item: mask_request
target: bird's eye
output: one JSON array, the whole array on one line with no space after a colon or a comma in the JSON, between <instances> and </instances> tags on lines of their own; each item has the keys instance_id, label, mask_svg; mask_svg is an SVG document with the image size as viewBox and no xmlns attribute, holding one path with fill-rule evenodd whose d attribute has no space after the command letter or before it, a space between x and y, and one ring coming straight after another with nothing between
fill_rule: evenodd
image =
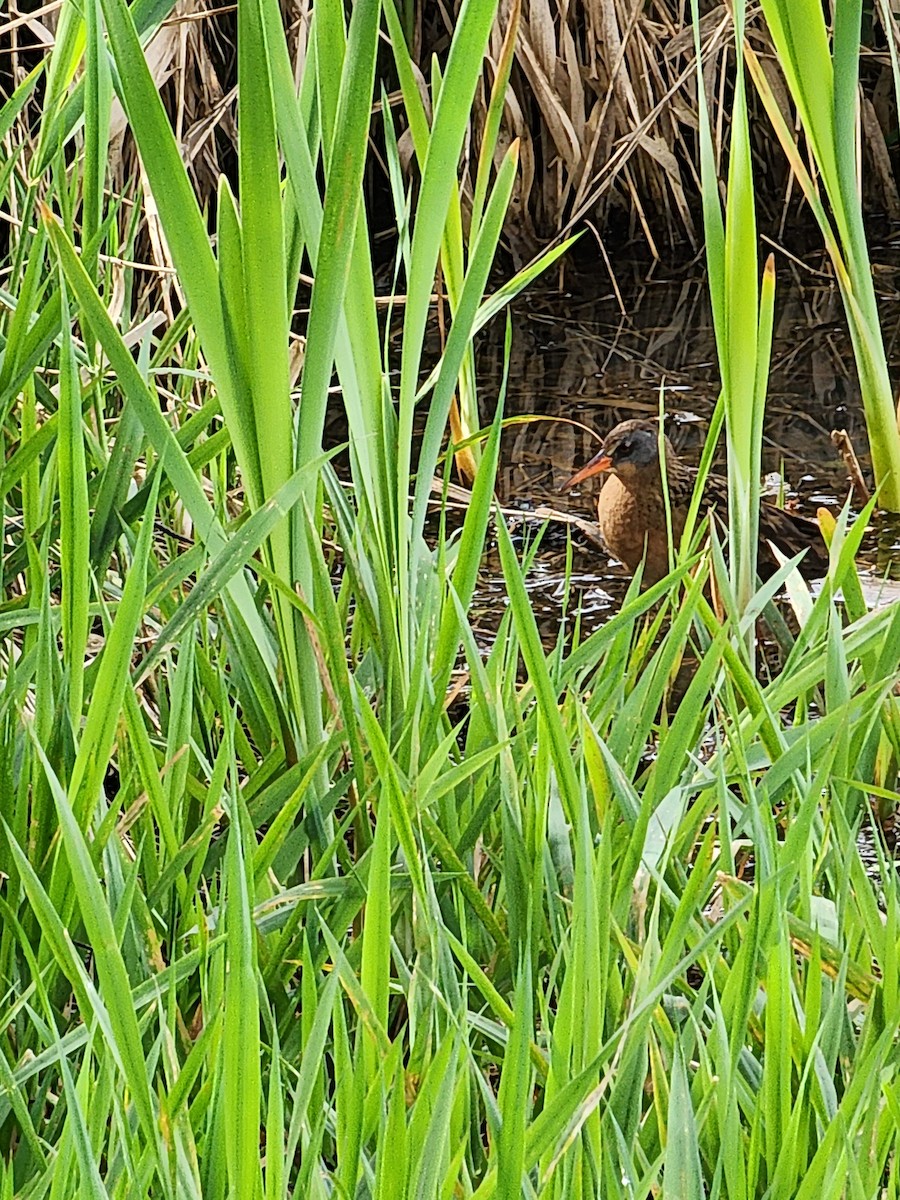
<instances>
[{"instance_id":1,"label":"bird's eye","mask_svg":"<svg viewBox=\"0 0 900 1200\"><path fill-rule=\"evenodd\" d=\"M628 457L632 452L634 447L631 439L627 439L621 443L619 447L619 457Z\"/></svg>"}]
</instances>

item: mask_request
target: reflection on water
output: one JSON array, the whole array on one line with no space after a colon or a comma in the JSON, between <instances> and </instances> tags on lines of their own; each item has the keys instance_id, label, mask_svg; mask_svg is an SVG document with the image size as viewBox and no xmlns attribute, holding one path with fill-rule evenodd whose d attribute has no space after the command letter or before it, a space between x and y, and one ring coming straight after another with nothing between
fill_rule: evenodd
<instances>
[{"instance_id":1,"label":"reflection on water","mask_svg":"<svg viewBox=\"0 0 900 1200\"><path fill-rule=\"evenodd\" d=\"M504 433L498 487L501 503L527 512L546 505L592 519L596 494L591 480L580 493L561 495L560 486L574 469L596 453L597 443L588 430L602 434L624 418L657 414L662 393L675 448L690 462L698 461L719 386L706 282L701 278L684 281L643 283L627 297L624 316L612 291L592 299L532 290L514 311L514 332L506 415L534 414L546 419L509 427ZM787 496L798 498L799 508L813 516L817 505L839 510L848 493L847 472L829 437L832 429L847 429L866 476L870 467L861 400L839 293L831 286L799 288L787 274L779 283L763 455L763 471L783 473ZM576 533L572 576L587 627L601 623L619 604L629 577L603 553ZM552 641L559 619L565 569L565 528L548 530L531 581L531 597L543 631ZM477 348L483 417L489 416L489 400L499 386L503 340L501 322L480 337ZM862 558L871 577L883 573L891 560L897 570L900 527L894 521L868 536ZM882 314L895 378L900 376L900 344L890 330L900 328L900 305L886 268L877 277L885 292ZM490 555L484 565L484 608L496 608L502 589L498 564Z\"/></svg>"},{"instance_id":2,"label":"reflection on water","mask_svg":"<svg viewBox=\"0 0 900 1200\"><path fill-rule=\"evenodd\" d=\"M578 301L534 293L516 311L507 413L575 418L601 433L628 417L656 415L662 390L666 409L674 419L676 447L689 458L699 454L719 385L705 280L643 286L624 318L613 296ZM836 292L822 288L813 295L788 291L779 297L765 435L764 471L784 469L791 483L832 498L844 492L845 472L829 439L832 428L847 428L866 466L862 413L849 342L842 329L842 307ZM572 426L549 421L513 427L504 435L504 469L501 485L505 500L514 496L559 498L557 487L577 463L597 450L588 434ZM493 337L479 349L480 379L497 375L501 346Z\"/></svg>"}]
</instances>

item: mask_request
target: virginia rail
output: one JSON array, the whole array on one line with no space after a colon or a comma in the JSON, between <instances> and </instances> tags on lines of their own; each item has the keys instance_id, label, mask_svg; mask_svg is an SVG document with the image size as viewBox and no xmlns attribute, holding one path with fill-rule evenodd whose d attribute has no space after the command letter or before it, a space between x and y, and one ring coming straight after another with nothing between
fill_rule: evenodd
<instances>
[{"instance_id":1,"label":"virginia rail","mask_svg":"<svg viewBox=\"0 0 900 1200\"><path fill-rule=\"evenodd\" d=\"M563 485L564 491L602 471L609 475L600 491L597 508L600 531L611 554L634 572L644 560L643 585L656 582L669 572L669 549L664 492L659 457L659 432L656 425L643 419L631 419L616 425L604 440L601 451ZM829 558L816 521L765 502L760 505L759 534L759 574L766 579L779 566L771 545L790 558L804 549L803 574L820 575L826 572ZM696 481L697 470L681 461L668 438L663 437L673 542L679 544ZM705 509L716 508L723 516L727 511L727 481L710 473L705 484L703 502Z\"/></svg>"}]
</instances>

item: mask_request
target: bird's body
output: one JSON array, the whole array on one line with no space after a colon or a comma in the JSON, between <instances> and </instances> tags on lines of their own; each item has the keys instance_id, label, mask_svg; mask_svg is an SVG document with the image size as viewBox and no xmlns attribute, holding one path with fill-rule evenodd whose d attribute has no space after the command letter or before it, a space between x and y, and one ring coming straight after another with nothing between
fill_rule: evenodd
<instances>
[{"instance_id":1,"label":"bird's body","mask_svg":"<svg viewBox=\"0 0 900 1200\"><path fill-rule=\"evenodd\" d=\"M608 473L598 499L598 523L605 543L612 555L634 572L643 560L644 566L642 581L646 585L657 581L669 572L669 540L665 493L667 489L673 544L679 546L698 472L680 460L667 436L662 438L666 468L665 491L660 468L660 439L658 427L648 421L637 419L619 423L604 440L602 451L564 485L566 489L597 473ZM784 555L791 556L806 548L804 563L814 574L827 570L827 555L817 522L764 502L760 507L760 572L765 578L778 566L769 544L774 544ZM716 508L723 517L727 512L727 483L720 476L707 476L701 512Z\"/></svg>"}]
</instances>

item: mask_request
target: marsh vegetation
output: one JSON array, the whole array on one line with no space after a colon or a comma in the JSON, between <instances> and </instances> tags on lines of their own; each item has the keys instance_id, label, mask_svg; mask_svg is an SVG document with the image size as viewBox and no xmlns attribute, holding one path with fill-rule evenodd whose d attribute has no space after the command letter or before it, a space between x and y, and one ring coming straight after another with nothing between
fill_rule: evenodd
<instances>
[{"instance_id":1,"label":"marsh vegetation","mask_svg":"<svg viewBox=\"0 0 900 1200\"><path fill-rule=\"evenodd\" d=\"M8 231L0 304L4 596L0 616L0 1198L344 1198L895 1197L900 1189L900 893L884 823L898 799L900 607L868 604L854 561L873 507L822 517L831 556L827 576L811 591L789 560L759 589L755 523L777 286L757 235L753 149L783 145L766 160L826 249L869 432L880 503L896 508L897 423L868 252L856 153L857 120L890 192L889 101L857 86L861 5L837 0L833 32L817 3L763 4L744 40L744 6L673 16L661 1L619 12L613 1L567 10L469 0L454 14L363 0L283 11L274 0L238 0L231 41L215 47L205 14L158 0L69 0L2 21L12 82L0 111L0 214ZM493 497L504 438L514 298L565 269L568 233L592 214L608 260L625 195L649 245L704 242L717 362L700 473L723 446L732 498L728 530L692 513L671 574L644 591L635 579L605 620L587 623L577 605L571 541L564 545L556 627L538 626L530 590L544 530L538 521L511 530ZM474 625L486 549L502 582L488 639ZM480 379L473 345L487 326L502 354L489 384ZM759 660L759 621L781 641L776 665ZM231 45L236 93L215 93ZM325 433L334 410L347 430L336 447ZM894 64L893 39L862 74ZM201 80L217 101L197 120ZM49 30L44 49L21 40Z\"/></svg>"}]
</instances>

